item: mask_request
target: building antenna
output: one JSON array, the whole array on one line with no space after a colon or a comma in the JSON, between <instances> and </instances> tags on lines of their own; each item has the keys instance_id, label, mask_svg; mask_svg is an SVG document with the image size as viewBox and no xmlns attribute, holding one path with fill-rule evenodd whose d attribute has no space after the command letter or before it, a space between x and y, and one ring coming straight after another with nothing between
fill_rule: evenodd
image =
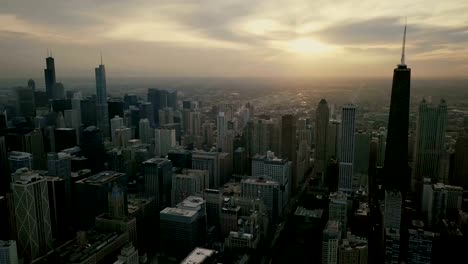
<instances>
[{"instance_id":1,"label":"building antenna","mask_svg":"<svg viewBox=\"0 0 468 264\"><path fill-rule=\"evenodd\" d=\"M406 65L405 62L405 49L406 39L407 23L407 19L405 16L405 25L404 30L403 43L402 47L401 64L399 65Z\"/></svg>"},{"instance_id":2,"label":"building antenna","mask_svg":"<svg viewBox=\"0 0 468 264\"><path fill-rule=\"evenodd\" d=\"M47 47L47 57L49 57L49 49Z\"/></svg>"},{"instance_id":3,"label":"building antenna","mask_svg":"<svg viewBox=\"0 0 468 264\"><path fill-rule=\"evenodd\" d=\"M101 65L103 65L102 52L101 50L100 53Z\"/></svg>"}]
</instances>

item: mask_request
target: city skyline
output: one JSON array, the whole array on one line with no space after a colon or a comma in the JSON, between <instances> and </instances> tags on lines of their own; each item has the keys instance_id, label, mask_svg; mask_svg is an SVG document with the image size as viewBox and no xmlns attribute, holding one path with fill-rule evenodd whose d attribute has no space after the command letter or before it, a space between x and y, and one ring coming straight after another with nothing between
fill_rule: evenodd
<instances>
[{"instance_id":1,"label":"city skyline","mask_svg":"<svg viewBox=\"0 0 468 264\"><path fill-rule=\"evenodd\" d=\"M416 78L462 76L468 67L465 62L468 39L465 14L468 9L468 4L460 1L451 1L441 4L422 1L381 3L377 5L371 1L361 1L358 6L343 0L337 3L297 1L270 1L259 3L247 3L239 1L204 1L199 5L185 1L152 1L140 0L130 5L127 1L66 3L50 0L47 4L24 1L8 1L0 13L0 49L7 51L2 56L5 61L0 67L1 77L40 76L47 49L52 50L57 66L57 77L89 76L91 67L99 61L99 51L103 50L105 62L109 65L108 75L130 77L164 76L193 77L209 76L232 77L345 77L352 76L383 77L396 64L401 45L400 34L407 16L410 43L407 48L410 55L408 59L418 71L414 73ZM49 8L54 8L56 12L50 13Z\"/></svg>"}]
</instances>

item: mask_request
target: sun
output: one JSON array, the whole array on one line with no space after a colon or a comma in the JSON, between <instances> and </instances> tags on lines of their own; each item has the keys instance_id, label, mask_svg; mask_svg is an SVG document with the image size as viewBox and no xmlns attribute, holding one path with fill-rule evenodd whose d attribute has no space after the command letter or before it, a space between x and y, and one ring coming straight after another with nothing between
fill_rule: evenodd
<instances>
[{"instance_id":1,"label":"sun","mask_svg":"<svg viewBox=\"0 0 468 264\"><path fill-rule=\"evenodd\" d=\"M300 38L285 43L285 49L290 52L299 54L304 55L314 55L324 53L326 53L334 49L332 47L318 41L308 38Z\"/></svg>"}]
</instances>

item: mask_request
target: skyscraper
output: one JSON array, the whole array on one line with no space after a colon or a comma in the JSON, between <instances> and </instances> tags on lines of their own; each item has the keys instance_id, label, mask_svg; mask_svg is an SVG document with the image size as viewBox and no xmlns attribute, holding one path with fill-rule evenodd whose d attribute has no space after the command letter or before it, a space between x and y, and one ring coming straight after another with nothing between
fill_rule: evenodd
<instances>
[{"instance_id":1,"label":"skyscraper","mask_svg":"<svg viewBox=\"0 0 468 264\"><path fill-rule=\"evenodd\" d=\"M0 240L0 263L9 264L19 264L18 257L16 241L14 240L8 240L6 241Z\"/></svg>"},{"instance_id":2,"label":"skyscraper","mask_svg":"<svg viewBox=\"0 0 468 264\"><path fill-rule=\"evenodd\" d=\"M405 60L406 24L403 38L403 42L401 62L394 71L390 106L390 110L388 122L386 150L385 149L384 172L385 188L390 190L394 188L403 191L408 189L410 183L410 179L408 163L408 127L409 115L410 91L411 69L406 67Z\"/></svg>"},{"instance_id":3,"label":"skyscraper","mask_svg":"<svg viewBox=\"0 0 468 264\"><path fill-rule=\"evenodd\" d=\"M220 151L224 151L224 146L227 128L227 124L224 112L220 112L217 117L217 125L216 123L217 129L217 148L220 149L222 150Z\"/></svg>"},{"instance_id":4,"label":"skyscraper","mask_svg":"<svg viewBox=\"0 0 468 264\"><path fill-rule=\"evenodd\" d=\"M447 106L445 100L441 100L439 106L431 106L423 99L419 106L418 124L416 138L414 162L414 172L412 182L414 189L420 192L424 178L431 178L433 183L441 182L439 179L439 172L441 168L442 155L445 153L445 132L447 120Z\"/></svg>"},{"instance_id":5,"label":"skyscraper","mask_svg":"<svg viewBox=\"0 0 468 264\"><path fill-rule=\"evenodd\" d=\"M49 206L47 181L24 167L13 175L14 180L12 187L16 217L16 221L18 233L18 240L19 254L26 259L31 261L40 256L47 254L52 248L52 237L50 217Z\"/></svg>"},{"instance_id":6,"label":"skyscraper","mask_svg":"<svg viewBox=\"0 0 468 264\"><path fill-rule=\"evenodd\" d=\"M172 175L172 164L170 160L161 158L154 158L143 162L142 167L143 174L145 182L145 193L147 197L154 198L156 204L157 210L158 210L171 205L171 201Z\"/></svg>"},{"instance_id":7,"label":"skyscraper","mask_svg":"<svg viewBox=\"0 0 468 264\"><path fill-rule=\"evenodd\" d=\"M114 143L115 139L115 132L116 130L121 128L124 127L123 117L122 119L120 116L116 116L110 120L110 124L111 128L110 133L111 139Z\"/></svg>"},{"instance_id":8,"label":"skyscraper","mask_svg":"<svg viewBox=\"0 0 468 264\"><path fill-rule=\"evenodd\" d=\"M33 88L31 87L18 87L14 89L16 90L15 91L17 106L17 114L20 116L30 118L35 117L36 115L35 97Z\"/></svg>"},{"instance_id":9,"label":"skyscraper","mask_svg":"<svg viewBox=\"0 0 468 264\"><path fill-rule=\"evenodd\" d=\"M322 264L338 264L338 252L339 242L341 239L341 233L342 233L340 229L341 225L339 221L335 220L328 220L326 227L323 232L322 241Z\"/></svg>"},{"instance_id":10,"label":"skyscraper","mask_svg":"<svg viewBox=\"0 0 468 264\"><path fill-rule=\"evenodd\" d=\"M154 134L153 133L154 130L150 128L150 121L146 118L142 119L140 119L139 124L139 139L140 139L142 143L149 144L150 144Z\"/></svg>"},{"instance_id":11,"label":"skyscraper","mask_svg":"<svg viewBox=\"0 0 468 264\"><path fill-rule=\"evenodd\" d=\"M298 183L297 181L296 168L296 156L297 154L296 149L297 145L296 140L296 120L295 116L291 114L286 115L282 116L281 123L281 158L286 159L292 162L291 167L291 190L294 194Z\"/></svg>"},{"instance_id":12,"label":"skyscraper","mask_svg":"<svg viewBox=\"0 0 468 264\"><path fill-rule=\"evenodd\" d=\"M10 169L12 173L21 168L25 168L32 169L33 167L33 158L31 154L26 152L12 151L9 156L8 160L9 160Z\"/></svg>"},{"instance_id":13,"label":"skyscraper","mask_svg":"<svg viewBox=\"0 0 468 264\"><path fill-rule=\"evenodd\" d=\"M72 203L71 198L71 157L68 153L61 152L57 153L48 153L48 174L51 176L56 176L64 180L65 190L65 195L67 208L71 208Z\"/></svg>"},{"instance_id":14,"label":"skyscraper","mask_svg":"<svg viewBox=\"0 0 468 264\"><path fill-rule=\"evenodd\" d=\"M101 131L104 138L109 138L109 118L108 114L107 93L105 67L102 63L102 56L101 58L101 64L95 69L96 85L96 110L97 126Z\"/></svg>"},{"instance_id":15,"label":"skyscraper","mask_svg":"<svg viewBox=\"0 0 468 264\"><path fill-rule=\"evenodd\" d=\"M453 177L452 184L463 187L464 189L468 189L468 177L465 176L468 175L468 133L462 133L457 139L455 146L455 150L453 168Z\"/></svg>"},{"instance_id":16,"label":"skyscraper","mask_svg":"<svg viewBox=\"0 0 468 264\"><path fill-rule=\"evenodd\" d=\"M49 100L53 99L53 88L56 83L55 68L54 57L53 59L52 54L50 54L50 56L46 58L46 69L44 69L45 82L46 88L47 97Z\"/></svg>"},{"instance_id":17,"label":"skyscraper","mask_svg":"<svg viewBox=\"0 0 468 264\"><path fill-rule=\"evenodd\" d=\"M354 162L355 140L355 125L356 107L353 105L344 105L342 111L342 122L341 141L341 145L339 161L339 189L343 191L348 192L352 191L353 164Z\"/></svg>"},{"instance_id":18,"label":"skyscraper","mask_svg":"<svg viewBox=\"0 0 468 264\"><path fill-rule=\"evenodd\" d=\"M330 115L329 111L328 104L324 98L319 103L319 104L316 110L316 132L315 163L317 167L317 172L322 172L325 170L325 166L327 158L327 138L329 123Z\"/></svg>"}]
</instances>

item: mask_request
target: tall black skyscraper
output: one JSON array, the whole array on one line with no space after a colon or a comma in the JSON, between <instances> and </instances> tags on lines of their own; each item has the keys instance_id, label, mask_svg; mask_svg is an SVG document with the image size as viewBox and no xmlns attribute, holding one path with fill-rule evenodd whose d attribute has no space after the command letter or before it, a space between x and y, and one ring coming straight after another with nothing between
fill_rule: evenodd
<instances>
[{"instance_id":1,"label":"tall black skyscraper","mask_svg":"<svg viewBox=\"0 0 468 264\"><path fill-rule=\"evenodd\" d=\"M403 191L408 190L411 181L408 163L408 129L409 115L410 91L411 69L406 66L405 59L406 25L405 28L403 42L401 62L394 71L391 98L386 148L384 166L385 189L396 189Z\"/></svg>"},{"instance_id":2,"label":"tall black skyscraper","mask_svg":"<svg viewBox=\"0 0 468 264\"><path fill-rule=\"evenodd\" d=\"M55 68L54 58L53 58L51 54L50 55L50 56L46 58L46 69L44 69L45 81L46 87L46 91L48 99L52 99L53 97L53 88L56 83Z\"/></svg>"}]
</instances>

